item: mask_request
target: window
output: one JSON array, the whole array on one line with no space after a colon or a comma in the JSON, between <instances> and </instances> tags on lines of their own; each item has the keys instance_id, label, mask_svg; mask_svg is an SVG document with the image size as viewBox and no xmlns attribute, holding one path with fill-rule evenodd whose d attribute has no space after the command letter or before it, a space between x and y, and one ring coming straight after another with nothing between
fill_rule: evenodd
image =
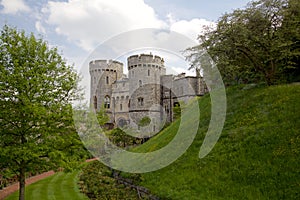
<instances>
[{"instance_id":1,"label":"window","mask_svg":"<svg viewBox=\"0 0 300 200\"><path fill-rule=\"evenodd\" d=\"M110 97L108 96L106 96L104 100L104 107L108 109L110 108Z\"/></svg>"},{"instance_id":2,"label":"window","mask_svg":"<svg viewBox=\"0 0 300 200\"><path fill-rule=\"evenodd\" d=\"M144 104L144 99L141 97L139 97L138 100L138 104L139 106L143 106Z\"/></svg>"},{"instance_id":3,"label":"window","mask_svg":"<svg viewBox=\"0 0 300 200\"><path fill-rule=\"evenodd\" d=\"M122 104L120 104L120 111L122 111Z\"/></svg>"},{"instance_id":4,"label":"window","mask_svg":"<svg viewBox=\"0 0 300 200\"><path fill-rule=\"evenodd\" d=\"M94 109L97 109L97 97L95 95L93 99Z\"/></svg>"},{"instance_id":5,"label":"window","mask_svg":"<svg viewBox=\"0 0 300 200\"><path fill-rule=\"evenodd\" d=\"M169 91L165 91L164 94L165 99L166 98L169 97L169 93L170 95Z\"/></svg>"},{"instance_id":6,"label":"window","mask_svg":"<svg viewBox=\"0 0 300 200\"><path fill-rule=\"evenodd\" d=\"M148 69L148 76L150 76L150 69Z\"/></svg>"},{"instance_id":7,"label":"window","mask_svg":"<svg viewBox=\"0 0 300 200\"><path fill-rule=\"evenodd\" d=\"M139 80L139 85L141 88L142 84L142 80Z\"/></svg>"},{"instance_id":8,"label":"window","mask_svg":"<svg viewBox=\"0 0 300 200\"><path fill-rule=\"evenodd\" d=\"M109 77L107 75L106 80L106 84L109 84Z\"/></svg>"}]
</instances>

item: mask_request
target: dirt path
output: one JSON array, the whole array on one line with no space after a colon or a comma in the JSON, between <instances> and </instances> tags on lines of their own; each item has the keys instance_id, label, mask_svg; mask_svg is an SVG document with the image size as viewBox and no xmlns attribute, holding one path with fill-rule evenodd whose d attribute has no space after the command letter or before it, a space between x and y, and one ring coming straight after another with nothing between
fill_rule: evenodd
<instances>
[{"instance_id":1,"label":"dirt path","mask_svg":"<svg viewBox=\"0 0 300 200\"><path fill-rule=\"evenodd\" d=\"M19 190L19 184L18 182L16 183L11 185L0 190L0 200L2 200L6 197L13 193L14 192ZM49 171L44 173L43 173L29 178L25 180L26 185L32 184L33 183L50 176L55 174L55 172L53 171ZM86 162L90 162L94 160L96 160L96 158L94 158L92 159L86 160Z\"/></svg>"}]
</instances>

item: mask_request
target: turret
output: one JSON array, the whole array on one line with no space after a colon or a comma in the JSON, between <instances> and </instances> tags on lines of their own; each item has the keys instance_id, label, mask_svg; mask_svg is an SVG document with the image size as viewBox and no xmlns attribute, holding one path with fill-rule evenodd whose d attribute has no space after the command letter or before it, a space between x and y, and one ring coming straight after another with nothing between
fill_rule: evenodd
<instances>
[{"instance_id":1,"label":"turret","mask_svg":"<svg viewBox=\"0 0 300 200\"><path fill-rule=\"evenodd\" d=\"M160 84L160 77L166 73L166 69L164 65L164 59L158 56L155 56L151 54L142 54L138 55L133 55L127 58L128 64L129 90L130 98L130 106L129 111L131 120L137 125L143 117L147 116L151 119L151 123L147 130L142 130L145 132L156 132L159 128L160 114L161 108L160 104L161 99Z\"/></svg>"},{"instance_id":2,"label":"turret","mask_svg":"<svg viewBox=\"0 0 300 200\"><path fill-rule=\"evenodd\" d=\"M91 80L90 101L93 106L96 110L100 109L101 105L104 105L108 110L110 109L112 90L112 83L121 78L122 78L123 74L123 64L117 61L107 60L94 60L89 63L89 69Z\"/></svg>"}]
</instances>

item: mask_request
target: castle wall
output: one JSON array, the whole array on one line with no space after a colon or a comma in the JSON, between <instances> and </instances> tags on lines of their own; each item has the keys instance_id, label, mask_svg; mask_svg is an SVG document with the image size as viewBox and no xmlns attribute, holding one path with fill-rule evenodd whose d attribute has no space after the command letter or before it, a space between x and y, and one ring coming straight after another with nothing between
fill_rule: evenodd
<instances>
[{"instance_id":1,"label":"castle wall","mask_svg":"<svg viewBox=\"0 0 300 200\"><path fill-rule=\"evenodd\" d=\"M114 122L117 126L122 127L129 124L130 123L129 118L129 81L126 77L126 79L123 78L122 80L119 80L115 82L112 86L112 110L114 114L113 119Z\"/></svg>"},{"instance_id":2,"label":"castle wall","mask_svg":"<svg viewBox=\"0 0 300 200\"><path fill-rule=\"evenodd\" d=\"M163 116L161 117L165 117L167 122L169 122L173 121L173 98L175 95L172 90L173 86L173 75L163 75L165 76L161 76L161 94L162 100L161 98L161 103L163 107L164 112L160 114Z\"/></svg>"},{"instance_id":3,"label":"castle wall","mask_svg":"<svg viewBox=\"0 0 300 200\"><path fill-rule=\"evenodd\" d=\"M128 60L129 85L130 103L129 114L131 122L134 126L138 126L139 122L143 117L148 116L151 120L151 127L143 131L156 131L159 125L155 123L160 123L161 103L160 78L163 75L165 75L166 70L164 66L164 60L158 56L149 55L145 54L135 55L129 57Z\"/></svg>"},{"instance_id":4,"label":"castle wall","mask_svg":"<svg viewBox=\"0 0 300 200\"><path fill-rule=\"evenodd\" d=\"M106 111L110 117L110 122L119 127L123 127L128 125L146 136L151 136L152 133L156 133L161 129L165 122L169 122L173 121L173 108L175 104L182 101L186 103L192 98L196 96L203 95L208 91L206 85L201 77L186 77L184 73L177 75L166 75L166 69L164 65L164 60L160 57L147 54L128 56L128 78L124 77L123 72L123 64L117 61L107 60L94 60L89 63L89 67L91 79L91 97L90 101L92 106L99 112L101 106L105 106ZM145 117L149 117L152 121L148 126L140 127L138 122Z\"/></svg>"},{"instance_id":5,"label":"castle wall","mask_svg":"<svg viewBox=\"0 0 300 200\"><path fill-rule=\"evenodd\" d=\"M105 106L106 109L109 114L112 113L111 106L112 88L112 84L117 80L121 78L123 74L123 64L117 61L107 60L94 60L89 63L89 70L91 77L91 82L90 101L93 107L98 111L100 110L101 106Z\"/></svg>"}]
</instances>

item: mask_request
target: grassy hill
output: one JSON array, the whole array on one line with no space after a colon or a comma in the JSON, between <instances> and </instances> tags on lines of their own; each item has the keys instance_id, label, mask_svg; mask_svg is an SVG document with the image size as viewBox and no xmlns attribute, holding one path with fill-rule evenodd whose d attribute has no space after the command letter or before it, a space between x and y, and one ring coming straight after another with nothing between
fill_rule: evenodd
<instances>
[{"instance_id":1,"label":"grassy hill","mask_svg":"<svg viewBox=\"0 0 300 200\"><path fill-rule=\"evenodd\" d=\"M196 138L186 153L172 164L158 171L142 174L140 184L148 188L155 194L165 199L300 199L300 84L266 87L257 87L250 85L237 86L227 89L227 116L222 135L212 151L203 159L198 158L200 148L209 124L210 116L210 100L209 95L200 98L199 105L201 114L199 128ZM134 150L142 152L151 151L162 147L168 143L176 133L180 121L177 121L145 144Z\"/></svg>"}]
</instances>

